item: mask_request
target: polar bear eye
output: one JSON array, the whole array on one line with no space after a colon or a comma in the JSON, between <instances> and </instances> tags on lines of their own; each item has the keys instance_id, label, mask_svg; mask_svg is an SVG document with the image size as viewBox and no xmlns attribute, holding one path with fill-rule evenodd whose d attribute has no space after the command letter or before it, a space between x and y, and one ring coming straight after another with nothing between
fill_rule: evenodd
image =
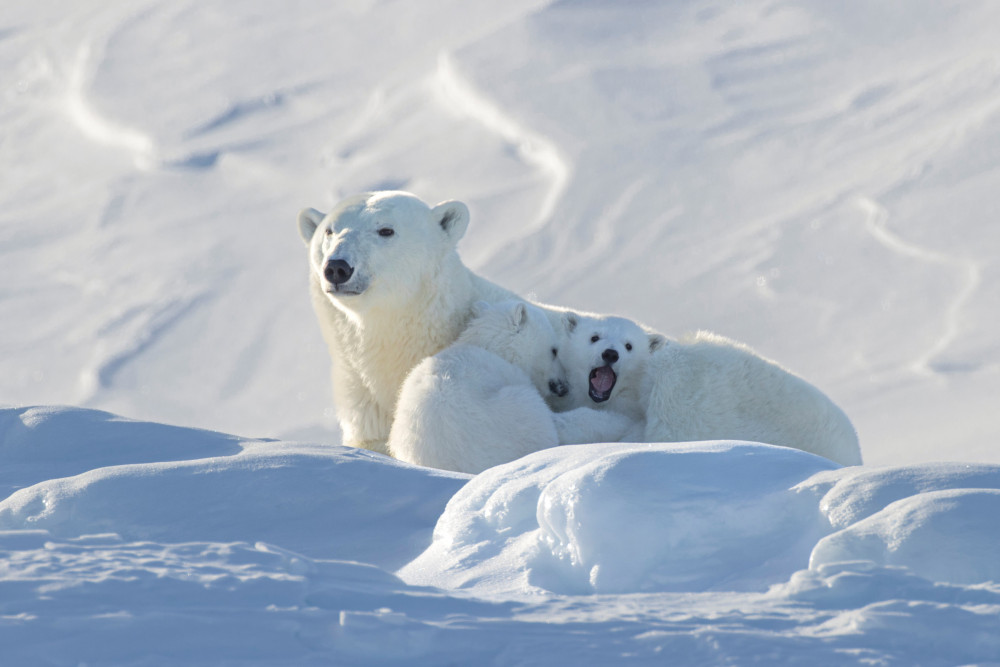
<instances>
[{"instance_id":1,"label":"polar bear eye","mask_svg":"<svg viewBox=\"0 0 1000 667\"><path fill-rule=\"evenodd\" d=\"M332 228L326 228L325 233L326 236L330 236L334 233L333 232Z\"/></svg>"},{"instance_id":2,"label":"polar bear eye","mask_svg":"<svg viewBox=\"0 0 1000 667\"><path fill-rule=\"evenodd\" d=\"M627 351L631 351L632 350L632 346L631 343L626 343L625 348Z\"/></svg>"},{"instance_id":3,"label":"polar bear eye","mask_svg":"<svg viewBox=\"0 0 1000 667\"><path fill-rule=\"evenodd\" d=\"M555 358L557 357L558 352L557 348L552 348L551 353L552 351L552 357Z\"/></svg>"},{"instance_id":4,"label":"polar bear eye","mask_svg":"<svg viewBox=\"0 0 1000 667\"><path fill-rule=\"evenodd\" d=\"M393 236L395 232L392 228L385 227L377 230L377 233L382 237L389 237Z\"/></svg>"},{"instance_id":5,"label":"polar bear eye","mask_svg":"<svg viewBox=\"0 0 1000 667\"><path fill-rule=\"evenodd\" d=\"M592 343L595 343L599 341L600 339L599 335L594 334L590 339Z\"/></svg>"}]
</instances>

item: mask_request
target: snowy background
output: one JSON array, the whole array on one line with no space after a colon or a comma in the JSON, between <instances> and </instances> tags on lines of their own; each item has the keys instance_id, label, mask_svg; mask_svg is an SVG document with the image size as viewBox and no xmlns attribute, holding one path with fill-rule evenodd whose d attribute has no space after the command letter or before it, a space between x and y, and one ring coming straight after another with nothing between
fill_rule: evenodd
<instances>
[{"instance_id":1,"label":"snowy background","mask_svg":"<svg viewBox=\"0 0 1000 667\"><path fill-rule=\"evenodd\" d=\"M1000 661L1000 167L1000 6L985 1L615 2L611 0L475 2L112 2L55 0L4 6L0 29L0 665L389 664L956 664ZM306 256L294 220L305 205L325 210L345 195L385 187L408 189L430 203L454 197L469 204L473 220L459 250L470 268L538 301L633 317L671 336L702 327L745 342L816 384L847 411L859 431L865 466L844 470L800 452L740 443L571 447L544 452L473 477L428 471L341 446L330 398L328 358L308 301Z\"/></svg>"}]
</instances>

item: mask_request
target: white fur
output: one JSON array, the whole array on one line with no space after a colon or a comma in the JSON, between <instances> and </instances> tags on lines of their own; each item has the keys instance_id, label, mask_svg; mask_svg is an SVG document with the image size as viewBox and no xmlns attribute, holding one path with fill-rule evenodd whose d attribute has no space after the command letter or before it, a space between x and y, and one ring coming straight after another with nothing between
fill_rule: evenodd
<instances>
[{"instance_id":1,"label":"white fur","mask_svg":"<svg viewBox=\"0 0 1000 667\"><path fill-rule=\"evenodd\" d=\"M644 391L648 393L646 436L647 441L673 442L720 439L740 439L790 447L817 454L844 465L861 464L861 453L856 433L848 417L817 388L774 363L759 356L747 346L708 332L699 332L694 335L665 345L652 353L648 363L647 381Z\"/></svg>"},{"instance_id":2,"label":"white fur","mask_svg":"<svg viewBox=\"0 0 1000 667\"><path fill-rule=\"evenodd\" d=\"M665 344L666 340L662 335L649 332L632 320L622 317L591 314L581 314L567 311L562 314L562 353L567 372L569 392L568 400L560 404L572 408L588 407L598 410L607 410L623 414L630 418L635 426L626 435L629 440L640 441L644 435L645 411L644 379L651 351ZM590 395L590 376L593 370L603 366L610 366L617 378L609 398L597 403ZM618 357L609 364L608 358Z\"/></svg>"},{"instance_id":3,"label":"white fur","mask_svg":"<svg viewBox=\"0 0 1000 667\"><path fill-rule=\"evenodd\" d=\"M700 332L673 342L625 318L563 313L563 357L569 383L569 406L610 410L627 415L638 425L626 434L626 439L653 442L674 442L723 439L747 440L795 448L820 455L847 466L862 463L856 432L847 416L817 388L741 344L708 332ZM606 362L602 355L612 349L619 359L611 366L618 378L608 400L596 404L588 394L590 372Z\"/></svg>"},{"instance_id":4,"label":"white fur","mask_svg":"<svg viewBox=\"0 0 1000 667\"><path fill-rule=\"evenodd\" d=\"M313 305L331 357L334 395L344 443L384 453L399 390L408 372L420 361L453 343L469 320L473 303L478 300L495 301L513 298L513 294L475 275L460 262L455 246L469 225L468 207L457 201L448 201L431 208L411 194L400 192L375 192L348 198L325 215L314 209L304 209L298 216L300 235L309 246L310 284ZM336 287L323 272L330 260L342 260L354 269L349 279ZM380 230L393 230L391 236L380 235Z\"/></svg>"},{"instance_id":5,"label":"white fur","mask_svg":"<svg viewBox=\"0 0 1000 667\"><path fill-rule=\"evenodd\" d=\"M583 408L555 416L541 397L565 383L564 370L557 353L559 338L544 310L516 300L493 305L481 302L475 306L476 316L453 345L417 365L403 383L388 443L390 454L402 460L421 465L473 474L538 450L562 444L618 440L632 423L623 416Z\"/></svg>"}]
</instances>

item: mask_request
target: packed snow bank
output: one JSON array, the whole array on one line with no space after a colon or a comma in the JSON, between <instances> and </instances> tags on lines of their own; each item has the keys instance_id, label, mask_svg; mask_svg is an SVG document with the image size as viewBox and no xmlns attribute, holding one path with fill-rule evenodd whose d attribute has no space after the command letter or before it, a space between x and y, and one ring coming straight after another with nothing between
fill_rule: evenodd
<instances>
[{"instance_id":1,"label":"packed snow bank","mask_svg":"<svg viewBox=\"0 0 1000 667\"><path fill-rule=\"evenodd\" d=\"M92 410L47 408L0 409L0 482L14 492L0 500L0 644L5 664L212 665L234 661L245 665L636 664L858 664L972 664L996 659L1000 590L988 557L1000 551L996 521L1000 466L926 465L881 469L845 468L796 450L739 442L575 446L551 449L471 477L405 465L386 457L336 446L245 439L225 434L128 420Z\"/></svg>"},{"instance_id":2,"label":"packed snow bank","mask_svg":"<svg viewBox=\"0 0 1000 667\"><path fill-rule=\"evenodd\" d=\"M1000 582L1000 489L961 489L925 493L895 502L871 517L821 540L814 549L811 558L811 567L843 561L863 560L882 565L902 565L926 579L962 584L972 584L988 581Z\"/></svg>"},{"instance_id":3,"label":"packed snow bank","mask_svg":"<svg viewBox=\"0 0 1000 667\"><path fill-rule=\"evenodd\" d=\"M821 509L835 529L845 528L882 510L893 502L921 493L954 489L1000 488L1000 465L943 462L939 463L874 468L860 467L840 469L817 475L802 483L800 489L807 489L821 497Z\"/></svg>"},{"instance_id":4,"label":"packed snow bank","mask_svg":"<svg viewBox=\"0 0 1000 667\"><path fill-rule=\"evenodd\" d=\"M863 560L881 565L902 566L930 580L966 584L1000 580L1000 466L941 463L873 469L851 468L818 475L799 486L800 490L810 489L821 495L820 506L836 532L819 541L810 557L810 567L815 568L841 561Z\"/></svg>"},{"instance_id":5,"label":"packed snow bank","mask_svg":"<svg viewBox=\"0 0 1000 667\"><path fill-rule=\"evenodd\" d=\"M564 594L662 591L755 590L786 579L789 573L807 565L810 548L829 530L812 494L796 492L793 487L808 476L836 467L825 459L793 449L738 442L584 445L547 450L481 473L450 501L437 526L431 548L399 572L405 581L500 595L540 589Z\"/></svg>"},{"instance_id":6,"label":"packed snow bank","mask_svg":"<svg viewBox=\"0 0 1000 667\"><path fill-rule=\"evenodd\" d=\"M267 542L313 557L356 560L396 568L417 555L428 541L430 529L449 497L463 484L467 476L413 468L376 453L340 446L240 439L221 433L124 420L91 411L56 408L0 409L0 473L9 488L25 486L0 502L0 530L44 529L55 538L114 532L124 540ZM84 452L93 452L89 467ZM383 539L388 529L393 539Z\"/></svg>"},{"instance_id":7,"label":"packed snow bank","mask_svg":"<svg viewBox=\"0 0 1000 667\"><path fill-rule=\"evenodd\" d=\"M47 540L72 540L86 535L113 534L123 542L271 544L309 558L355 560L398 571L405 582L502 597L545 592L564 594L715 591L763 591L807 567L818 571L847 560L901 568L932 581L966 585L1000 580L1000 465L932 464L877 469L845 467L797 450L742 442L583 445L546 450L472 477L406 465L387 457L339 446L245 439L221 433L127 420L99 411L48 407L0 409L0 532L44 531Z\"/></svg>"},{"instance_id":8,"label":"packed snow bank","mask_svg":"<svg viewBox=\"0 0 1000 667\"><path fill-rule=\"evenodd\" d=\"M870 469L860 467L846 468L818 474L800 484L796 490L810 490L819 499L819 506L834 532L818 541L810 557L810 569L823 572L849 561L865 562L873 566L899 567L933 582L969 585L1000 581L1000 563L996 556L1000 551L1000 466L946 462Z\"/></svg>"},{"instance_id":9,"label":"packed snow bank","mask_svg":"<svg viewBox=\"0 0 1000 667\"><path fill-rule=\"evenodd\" d=\"M873 564L904 567L932 581L970 584L1000 579L995 557L1000 545L1000 467L943 464L873 470L860 467L840 468L824 459L792 449L737 442L573 446L547 450L481 473L452 498L437 524L432 545L398 574L409 583L466 589L480 595L505 596L548 591L561 594L763 590L808 567L819 570L843 561L868 561Z\"/></svg>"},{"instance_id":10,"label":"packed snow bank","mask_svg":"<svg viewBox=\"0 0 1000 667\"><path fill-rule=\"evenodd\" d=\"M65 407L41 406L36 407L0 409L0 494L5 498L13 491L42 481L79 474L96 468L122 464L188 460L236 454L242 451L242 438L218 432L124 419L107 412Z\"/></svg>"}]
</instances>

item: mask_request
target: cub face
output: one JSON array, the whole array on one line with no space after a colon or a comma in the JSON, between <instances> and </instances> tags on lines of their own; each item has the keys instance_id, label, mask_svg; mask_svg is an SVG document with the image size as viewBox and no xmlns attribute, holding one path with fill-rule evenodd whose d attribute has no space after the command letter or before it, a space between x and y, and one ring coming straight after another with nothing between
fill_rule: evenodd
<instances>
[{"instance_id":1,"label":"cub face","mask_svg":"<svg viewBox=\"0 0 1000 667\"><path fill-rule=\"evenodd\" d=\"M481 301L473 305L473 318L457 342L474 345L493 353L524 371L540 394L546 399L565 396L567 392L567 381L565 368L559 355L560 336L546 315L539 308L520 301L508 301L492 304Z\"/></svg>"},{"instance_id":2,"label":"cub face","mask_svg":"<svg viewBox=\"0 0 1000 667\"><path fill-rule=\"evenodd\" d=\"M614 316L585 316L568 312L563 314L562 321L565 332L565 357L564 362L568 369L571 394L576 405L586 405L588 401L583 400L582 396L588 396L590 403L604 403L613 397L616 388L625 385L636 389L641 385L650 353L666 344L666 339L660 334L648 333L632 320Z\"/></svg>"},{"instance_id":3,"label":"cub face","mask_svg":"<svg viewBox=\"0 0 1000 667\"><path fill-rule=\"evenodd\" d=\"M453 250L467 228L469 216L467 207L459 201L448 201L431 208L415 196L404 192L387 191L361 194L342 201L327 215L309 207L300 212L298 219L300 235L309 247L310 267L325 294L334 306L346 310L356 310L383 303L405 303L413 298L435 274L445 254Z\"/></svg>"}]
</instances>

